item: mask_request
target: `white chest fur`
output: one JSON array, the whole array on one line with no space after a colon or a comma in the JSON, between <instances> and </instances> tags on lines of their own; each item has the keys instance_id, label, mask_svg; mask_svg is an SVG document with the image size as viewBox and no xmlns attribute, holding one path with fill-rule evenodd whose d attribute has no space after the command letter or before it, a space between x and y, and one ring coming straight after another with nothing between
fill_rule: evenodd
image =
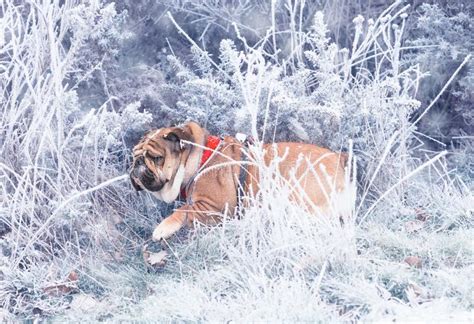
<instances>
[{"instance_id":1,"label":"white chest fur","mask_svg":"<svg viewBox=\"0 0 474 324\"><path fill-rule=\"evenodd\" d=\"M161 190L157 192L153 192L154 196L163 201L167 203L171 203L176 200L180 192L182 183L184 179L185 173L185 168L181 164L177 171L173 180L165 184Z\"/></svg>"}]
</instances>

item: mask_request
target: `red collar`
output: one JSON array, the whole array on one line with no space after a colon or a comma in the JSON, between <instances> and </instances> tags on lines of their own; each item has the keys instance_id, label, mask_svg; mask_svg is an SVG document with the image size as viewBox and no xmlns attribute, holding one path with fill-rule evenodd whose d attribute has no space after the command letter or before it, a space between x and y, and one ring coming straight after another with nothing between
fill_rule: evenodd
<instances>
[{"instance_id":1,"label":"red collar","mask_svg":"<svg viewBox=\"0 0 474 324\"><path fill-rule=\"evenodd\" d=\"M207 138L205 146L206 146L202 153L201 161L198 169L202 167L209 159L215 151L219 145L221 141L219 137L211 135L210 134ZM186 199L186 194L187 184L181 188L181 190L180 195L181 199Z\"/></svg>"},{"instance_id":2,"label":"red collar","mask_svg":"<svg viewBox=\"0 0 474 324\"><path fill-rule=\"evenodd\" d=\"M219 137L210 135L207 137L206 144L206 149L203 150L201 161L199 168L203 166L211 156L218 146L220 142L221 141Z\"/></svg>"}]
</instances>

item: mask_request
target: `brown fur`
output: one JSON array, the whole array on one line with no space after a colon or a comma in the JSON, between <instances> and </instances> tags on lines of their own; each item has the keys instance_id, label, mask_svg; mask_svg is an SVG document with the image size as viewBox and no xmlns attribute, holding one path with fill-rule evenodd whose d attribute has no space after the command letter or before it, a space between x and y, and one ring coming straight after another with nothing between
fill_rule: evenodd
<instances>
[{"instance_id":1,"label":"brown fur","mask_svg":"<svg viewBox=\"0 0 474 324\"><path fill-rule=\"evenodd\" d=\"M233 214L238 202L237 192L240 167L242 143L230 136L224 138L219 147L206 164L202 173L196 178L205 142L209 132L192 121L182 127L164 128L147 133L134 150L134 163L132 167L131 180L137 190L144 189L144 185L146 168L137 166L137 162L143 155L146 167L154 176L152 186L158 187L164 183L163 188L153 192L157 198L170 202L176 199L181 188L190 182L187 188L188 202L162 221L153 231L153 240L157 241L168 238L175 233L183 226L192 226L195 221L207 224L217 224L225 210ZM345 154L339 154L314 145L288 142L288 143L263 144L264 161L267 165L276 157L285 157L279 165L279 170L283 178L290 181L290 185L301 188L292 193L290 198L312 209L316 207L323 209L328 205L327 196L335 190L340 192L344 187L344 168L347 158ZM258 166L250 164L247 168L248 174L245 180L245 191L258 192ZM158 155L164 157L157 162L153 159ZM311 172L308 167L308 162L314 165ZM301 192L306 193L302 198ZM187 144L191 142L198 145ZM328 182L327 175L331 178Z\"/></svg>"}]
</instances>

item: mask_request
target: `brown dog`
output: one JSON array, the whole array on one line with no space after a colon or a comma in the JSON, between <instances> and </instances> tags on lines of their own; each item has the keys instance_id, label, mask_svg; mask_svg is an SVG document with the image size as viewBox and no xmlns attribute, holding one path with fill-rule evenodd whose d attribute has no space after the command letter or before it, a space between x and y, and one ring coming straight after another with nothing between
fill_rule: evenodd
<instances>
[{"instance_id":1,"label":"brown dog","mask_svg":"<svg viewBox=\"0 0 474 324\"><path fill-rule=\"evenodd\" d=\"M187 203L162 221L155 229L152 237L155 242L169 238L184 225L192 226L195 220L205 224L215 224L226 211L233 213L238 204L240 188L245 192L257 193L258 189L258 168L255 163L243 162L246 156L243 152L245 144L230 136L220 139L214 136L193 121L181 127L164 128L148 132L133 149L133 163L130 175L133 186L138 190L148 190L161 200L169 203L181 196L187 196ZM345 154L335 153L315 145L296 143L263 144L263 159L267 165L276 157L280 157L279 169L281 176L304 193L305 197L300 194L290 198L303 203L308 207L315 206L323 208L328 205L328 196L334 191L341 191L344 186L344 169L347 159ZM307 167L311 164L312 168Z\"/></svg>"}]
</instances>

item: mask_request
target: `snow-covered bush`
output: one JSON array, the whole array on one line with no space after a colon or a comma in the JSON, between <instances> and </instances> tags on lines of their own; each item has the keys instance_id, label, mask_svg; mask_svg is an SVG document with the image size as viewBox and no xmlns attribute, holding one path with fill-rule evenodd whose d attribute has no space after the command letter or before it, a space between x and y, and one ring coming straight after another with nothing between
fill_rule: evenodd
<instances>
[{"instance_id":1,"label":"snow-covered bush","mask_svg":"<svg viewBox=\"0 0 474 324\"><path fill-rule=\"evenodd\" d=\"M7 1L2 4L3 11L0 26L2 35L0 85L2 90L1 109L1 157L0 164L2 205L0 217L4 260L1 265L0 291L3 297L0 301L3 309L14 314L33 314L37 308L46 313L58 311L64 303L57 300L43 300L47 294L83 262L77 258L84 253L108 254L117 248L120 242L113 243L114 232L113 225L120 221L129 195L127 187L97 191L92 188L113 177L122 175L125 171L128 152L123 139L129 132L144 132L152 118L147 112L138 112L136 104L132 104L119 113L107 101L100 107L86 112L80 105L76 87L93 68L81 64L84 47L82 43L90 38L99 39L102 47L108 50L106 39L116 37L107 33L115 15L113 6L102 7L98 1L75 7L70 3L63 4L46 2L25 4ZM71 80L78 80L75 86L70 84ZM106 229L109 241L104 235ZM114 196L120 199L109 199Z\"/></svg>"},{"instance_id":2,"label":"snow-covered bush","mask_svg":"<svg viewBox=\"0 0 474 324\"><path fill-rule=\"evenodd\" d=\"M375 21L370 20L364 25L362 16L355 19L356 36L351 50L341 49L328 39L328 31L321 12L316 12L313 25L309 31L297 37L301 42L297 47L305 49L303 58L280 57L281 64L269 64L270 59L264 49L265 39L258 48L247 47L241 52L231 40L222 40L219 63L212 61L209 54L197 49L193 50L197 73L170 57L176 70L176 84L172 86L178 94L176 114L180 114L181 118L167 115L174 120L198 120L212 131L243 132L252 133L255 137L270 141L292 140L309 142L329 147L335 150L347 148L347 139L353 139L355 151L363 153L360 159L369 177L379 164L380 148L385 146L387 139L393 137L389 144L400 148L390 153L391 164L384 166L382 174L378 179L381 193L395 183L391 174L403 164L408 164L409 143L412 139L410 116L421 104L415 97L422 73L417 66L400 67L400 51L406 15L402 9L392 16L394 6ZM379 67L373 71L368 67L372 65ZM367 52L377 54L367 57ZM182 111L189 112L183 116Z\"/></svg>"},{"instance_id":3,"label":"snow-covered bush","mask_svg":"<svg viewBox=\"0 0 474 324\"><path fill-rule=\"evenodd\" d=\"M472 17L468 14L472 13L472 4L453 3L443 8L436 4L424 4L420 6L418 16L412 32L412 39L407 42L424 49L413 55L413 60L430 73L427 82L423 83L421 89L423 97L427 101L431 99L436 95L436 91L443 85L467 54L473 53L474 47ZM472 104L474 89L473 83L474 65L471 60L463 73L454 84L450 94L453 98L442 98L440 106L433 114L432 118L426 118L423 125L427 132L445 142L454 136L459 136L459 129L466 129L462 124L472 125L468 129L473 130L474 117L471 109L467 108ZM448 100L456 104L447 109Z\"/></svg>"}]
</instances>

